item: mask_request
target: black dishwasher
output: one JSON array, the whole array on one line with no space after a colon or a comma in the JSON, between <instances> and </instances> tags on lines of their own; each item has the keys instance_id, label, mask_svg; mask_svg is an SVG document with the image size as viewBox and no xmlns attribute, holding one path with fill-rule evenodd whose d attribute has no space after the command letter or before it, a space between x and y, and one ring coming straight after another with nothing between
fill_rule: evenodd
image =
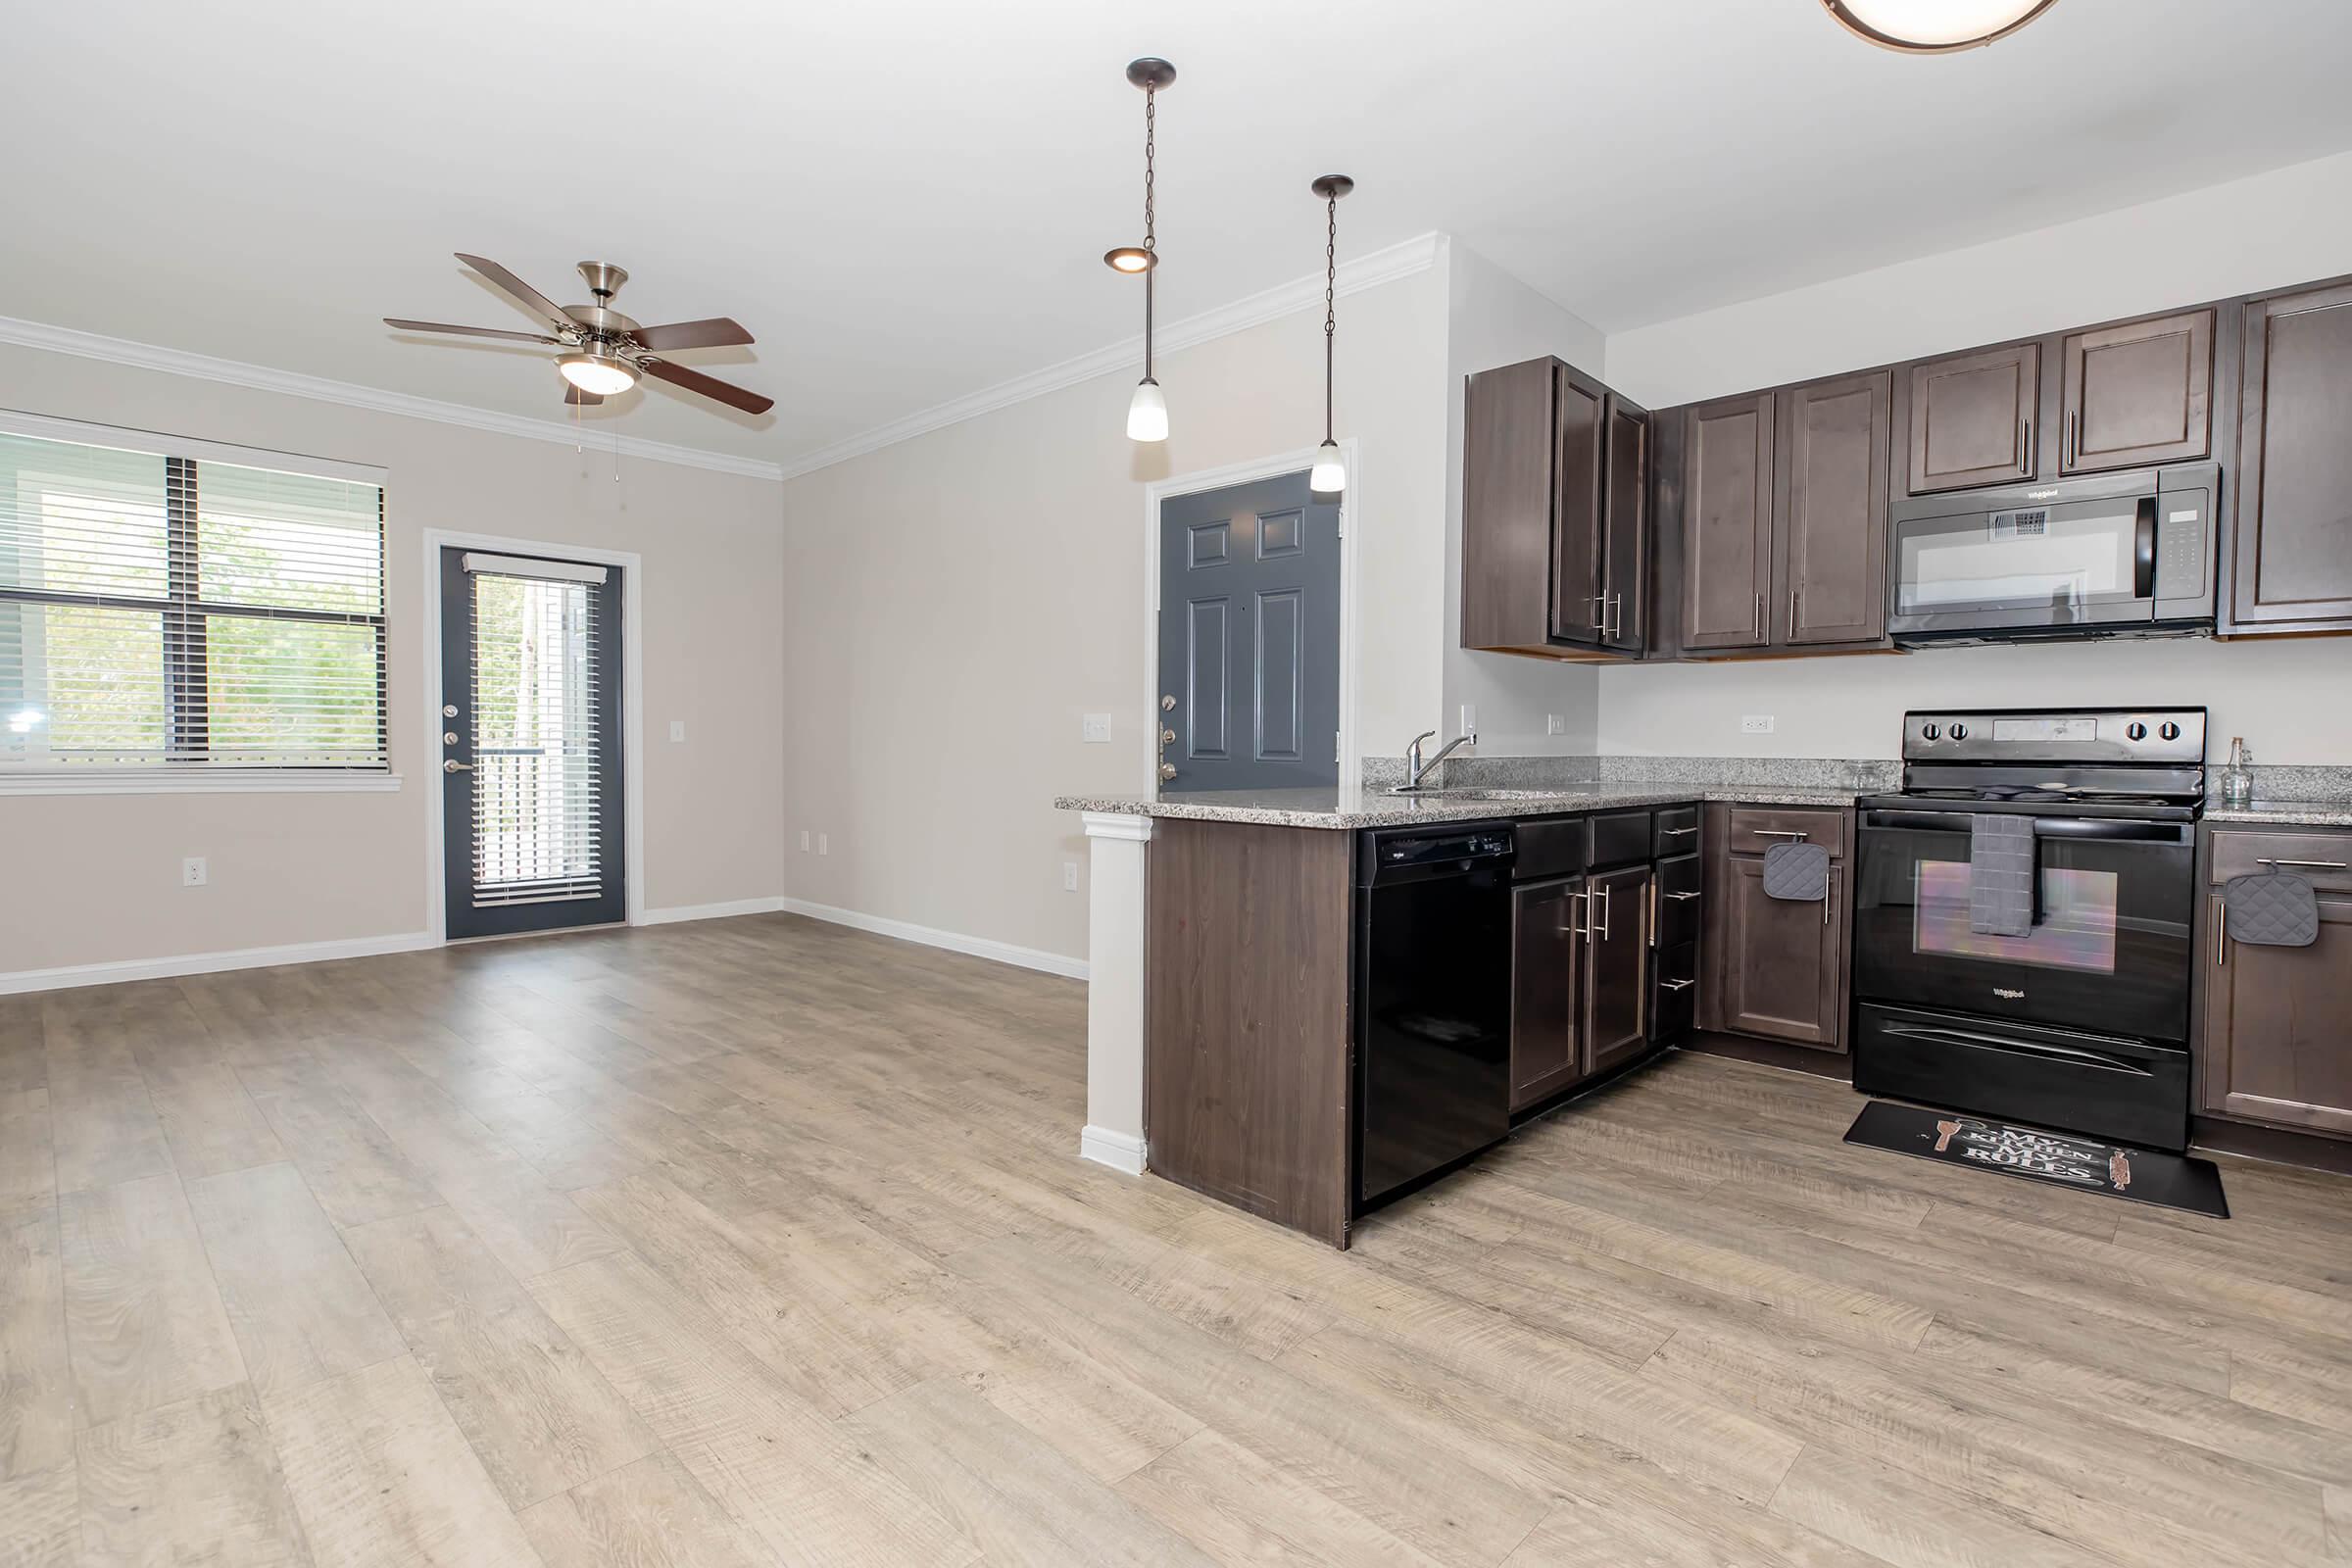
<instances>
[{"instance_id":1,"label":"black dishwasher","mask_svg":"<svg viewBox=\"0 0 2352 1568\"><path fill-rule=\"evenodd\" d=\"M1354 988L1355 1049L1355 1200L1359 1210L1496 1142L1508 1132L1512 829L1506 822L1369 831L1359 838Z\"/></svg>"}]
</instances>

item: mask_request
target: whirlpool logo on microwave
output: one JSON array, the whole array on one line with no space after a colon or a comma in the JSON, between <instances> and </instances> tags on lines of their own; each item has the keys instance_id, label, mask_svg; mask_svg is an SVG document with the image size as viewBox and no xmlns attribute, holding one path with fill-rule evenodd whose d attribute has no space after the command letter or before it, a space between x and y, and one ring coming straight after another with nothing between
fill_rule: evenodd
<instances>
[{"instance_id":1,"label":"whirlpool logo on microwave","mask_svg":"<svg viewBox=\"0 0 2352 1568\"><path fill-rule=\"evenodd\" d=\"M1995 987L1992 992L1996 997L2006 1000L2023 1000L2027 994L2021 989Z\"/></svg>"}]
</instances>

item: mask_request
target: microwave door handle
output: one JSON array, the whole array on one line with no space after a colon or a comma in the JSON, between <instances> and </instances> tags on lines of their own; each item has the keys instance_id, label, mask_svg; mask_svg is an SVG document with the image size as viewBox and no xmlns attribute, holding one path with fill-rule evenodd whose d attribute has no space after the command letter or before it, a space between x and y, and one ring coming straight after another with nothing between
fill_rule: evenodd
<instances>
[{"instance_id":1,"label":"microwave door handle","mask_svg":"<svg viewBox=\"0 0 2352 1568\"><path fill-rule=\"evenodd\" d=\"M2135 512L2134 564L2134 596L2140 599L2152 599L2155 589L2156 560L2157 497L2144 494L2137 499Z\"/></svg>"}]
</instances>

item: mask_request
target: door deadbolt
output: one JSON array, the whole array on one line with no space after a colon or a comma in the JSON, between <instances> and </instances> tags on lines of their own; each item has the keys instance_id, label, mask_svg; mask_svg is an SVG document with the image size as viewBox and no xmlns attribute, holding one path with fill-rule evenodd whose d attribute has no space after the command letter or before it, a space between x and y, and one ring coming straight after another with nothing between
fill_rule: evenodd
<instances>
[{"instance_id":1,"label":"door deadbolt","mask_svg":"<svg viewBox=\"0 0 2352 1568\"><path fill-rule=\"evenodd\" d=\"M453 704L445 704L442 710L443 716L453 718L459 714L459 708Z\"/></svg>"},{"instance_id":2,"label":"door deadbolt","mask_svg":"<svg viewBox=\"0 0 2352 1568\"><path fill-rule=\"evenodd\" d=\"M444 745L453 746L458 745L460 739L457 733L453 731L446 731L443 736Z\"/></svg>"},{"instance_id":3,"label":"door deadbolt","mask_svg":"<svg viewBox=\"0 0 2352 1568\"><path fill-rule=\"evenodd\" d=\"M1177 700L1172 694L1163 694L1160 700L1159 705L1162 711L1173 711L1176 706Z\"/></svg>"}]
</instances>

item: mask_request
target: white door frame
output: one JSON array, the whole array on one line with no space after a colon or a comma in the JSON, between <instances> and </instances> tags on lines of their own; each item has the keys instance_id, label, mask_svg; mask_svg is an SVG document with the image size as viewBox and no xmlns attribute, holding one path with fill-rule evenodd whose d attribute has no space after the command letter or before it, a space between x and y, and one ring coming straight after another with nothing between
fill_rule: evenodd
<instances>
[{"instance_id":1,"label":"white door frame","mask_svg":"<svg viewBox=\"0 0 2352 1568\"><path fill-rule=\"evenodd\" d=\"M1311 469L1318 449L1309 448L1152 481L1145 486L1144 511L1145 607L1143 769L1152 799L1160 795L1156 736L1160 728L1158 653L1160 509L1166 499ZM1357 617L1356 568L1362 526L1362 473L1357 441L1352 436L1339 441L1348 484L1341 500L1339 781L1343 790L1354 788L1359 780L1361 762L1355 737Z\"/></svg>"},{"instance_id":2,"label":"white door frame","mask_svg":"<svg viewBox=\"0 0 2352 1568\"><path fill-rule=\"evenodd\" d=\"M425 747L421 770L428 778L427 826L426 929L436 942L447 943L443 768L444 697L442 683L441 554L444 548L476 549L503 554L575 561L622 568L622 635L621 752L626 916L628 925L644 924L642 642L642 563L638 553L429 527L423 531L422 739Z\"/></svg>"}]
</instances>

